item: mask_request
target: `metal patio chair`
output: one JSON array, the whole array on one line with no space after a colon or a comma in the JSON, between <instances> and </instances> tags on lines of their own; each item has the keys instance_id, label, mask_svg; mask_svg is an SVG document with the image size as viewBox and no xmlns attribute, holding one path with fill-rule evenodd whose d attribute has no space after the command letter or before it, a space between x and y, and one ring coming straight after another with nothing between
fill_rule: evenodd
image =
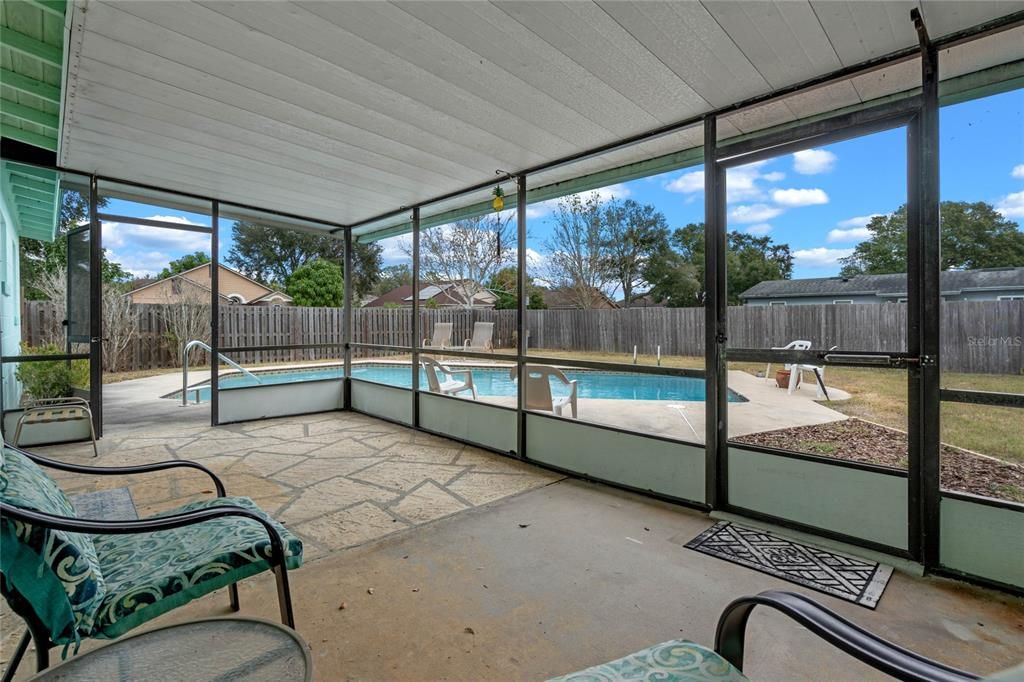
<instances>
[{"instance_id":1,"label":"metal patio chair","mask_svg":"<svg viewBox=\"0 0 1024 682\"><path fill-rule=\"evenodd\" d=\"M921 682L964 682L981 679L975 675L934 661L875 635L804 595L783 591L766 591L754 596L741 597L729 604L718 618L714 650L686 640L678 639L661 643L617 660L553 679L548 682L588 682L595 680L653 679L698 682L745 682L749 679L743 674L746 628L752 611L758 606L768 607L778 611L815 635L852 657L898 680ZM1005 678L1000 675L985 679L1018 680L1016 668Z\"/></svg>"},{"instance_id":2,"label":"metal patio chair","mask_svg":"<svg viewBox=\"0 0 1024 682\"><path fill-rule=\"evenodd\" d=\"M468 351L485 352L489 352L493 350L493 337L495 322L475 322L471 339L465 339L461 350Z\"/></svg>"},{"instance_id":3,"label":"metal patio chair","mask_svg":"<svg viewBox=\"0 0 1024 682\"><path fill-rule=\"evenodd\" d=\"M429 339L423 339L422 349L426 350L441 350L453 348L451 341L453 330L453 323L439 323L434 324L432 337Z\"/></svg>"},{"instance_id":4,"label":"metal patio chair","mask_svg":"<svg viewBox=\"0 0 1024 682\"><path fill-rule=\"evenodd\" d=\"M82 638L112 639L163 614L222 587L228 587L231 610L239 610L237 582L269 569L275 575L282 623L295 628L287 570L302 565L302 542L247 497L228 497L220 479L201 464L183 460L124 467L95 467L58 462L5 444L0 452L0 592L28 627L11 658L3 680L11 680L32 639L35 644L38 670L49 666L49 649L57 645L77 647ZM88 475L130 475L179 468L197 469L211 477L218 497L193 503L143 519L110 521L78 518L69 498L41 467Z\"/></svg>"},{"instance_id":5,"label":"metal patio chair","mask_svg":"<svg viewBox=\"0 0 1024 682\"><path fill-rule=\"evenodd\" d=\"M88 422L94 457L98 456L97 442L91 409L88 401L80 397L64 397L60 398L37 399L30 402L18 419L13 439L13 445L19 446L24 425L33 426L84 420Z\"/></svg>"}]
</instances>

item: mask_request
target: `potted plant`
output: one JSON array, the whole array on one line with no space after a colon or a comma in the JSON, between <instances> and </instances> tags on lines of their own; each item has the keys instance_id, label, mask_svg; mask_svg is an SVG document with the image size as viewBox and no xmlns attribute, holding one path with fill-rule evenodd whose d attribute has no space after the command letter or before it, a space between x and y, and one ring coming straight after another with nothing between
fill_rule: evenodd
<instances>
[{"instance_id":1,"label":"potted plant","mask_svg":"<svg viewBox=\"0 0 1024 682\"><path fill-rule=\"evenodd\" d=\"M787 389L789 388L789 383L791 379L791 370L781 369L776 371L776 375L775 375L777 387Z\"/></svg>"}]
</instances>

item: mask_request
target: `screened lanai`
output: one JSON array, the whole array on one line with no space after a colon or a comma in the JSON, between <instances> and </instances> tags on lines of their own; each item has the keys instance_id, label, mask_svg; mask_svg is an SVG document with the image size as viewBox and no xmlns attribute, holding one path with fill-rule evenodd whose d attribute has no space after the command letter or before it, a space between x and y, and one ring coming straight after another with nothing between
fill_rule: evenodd
<instances>
[{"instance_id":1,"label":"screened lanai","mask_svg":"<svg viewBox=\"0 0 1024 682\"><path fill-rule=\"evenodd\" d=\"M2 104L4 261L3 422L7 442L23 412L24 367L78 363L96 435L125 448L173 437L175 423L197 440L170 445L184 457L211 438L219 464L242 467L215 433L288 439L302 446L259 440L251 482L274 478L285 458L310 452L328 413L378 440L353 445L366 466L392 465L383 488L416 477L384 453L392 435L410 448L473 449L472 469L421 475L460 512L502 500L527 531L532 499L546 514L601 507L585 497L590 482L626 506L650 504L672 535L690 530L671 515L745 523L895 565L905 574L951 579L954 591L984 589L1016 601L1024 587L1024 458L1017 433L1024 401L1020 331L1024 313L1024 261L987 268L983 284L950 284L950 267L940 213L957 178L991 164L983 147L967 167L944 151L989 122L980 111L1020 108L1024 68L1024 4L1015 2L367 3L29 2L4 3ZM876 168L831 194L865 219L855 227L807 225L834 259L852 257L843 230L865 235L877 210L894 211L904 220L888 291L847 274L818 278L784 277L805 290L755 306L754 285L733 277L749 239L766 237L776 216L817 201L821 188L782 189L779 159L826 163L860 144L877 151ZM174 234L207 260L193 264L205 275L170 293L204 306L199 323L151 333L153 347L170 336L184 370L108 383L113 301L105 292L106 247L155 234ZM562 238L539 223L628 200L634 181L670 186L697 216L673 248L691 259L671 271L687 280L685 302L667 303L646 274L620 276L621 290L587 278L586 231ZM297 235L332 238L340 278L330 304L295 304L301 288L277 286L231 260L246 229L278 247ZM31 319L15 294L20 238L64 243L66 257L65 328L44 355L27 342ZM311 500L333 464L304 462L291 474L294 497L269 487L256 499L330 511L321 518L293 516L321 557L388 534L374 531L340 542L337 528L377 524ZM79 441L89 424L61 423L27 433L23 448ZM404 498L359 498L359 503L398 514L378 522L420 527L400 511ZM66 195L75 195L80 212L71 230L58 229ZM547 490L554 480L575 486L570 502ZM1024 141L1012 125L999 135L1019 153ZM486 520L466 518L470 534L493 532ZM504 465L533 480L494 479ZM370 572L369 544L350 559ZM556 538L544 536L541 551L558 552ZM372 284L401 271L391 289ZM431 464L457 468L463 455ZM846 289L820 293L824 280ZM897 198L881 209L872 196ZM449 518L435 508L422 519Z\"/></svg>"}]
</instances>

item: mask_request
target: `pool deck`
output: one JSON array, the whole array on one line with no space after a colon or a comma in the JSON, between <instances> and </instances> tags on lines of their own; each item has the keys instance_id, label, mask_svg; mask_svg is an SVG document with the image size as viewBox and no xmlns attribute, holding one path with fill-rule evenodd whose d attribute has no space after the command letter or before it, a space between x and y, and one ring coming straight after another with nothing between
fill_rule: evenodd
<instances>
[{"instance_id":1,"label":"pool deck","mask_svg":"<svg viewBox=\"0 0 1024 682\"><path fill-rule=\"evenodd\" d=\"M828 407L826 402L817 402L815 386L811 382L804 383L792 394L775 386L773 382L736 369L728 372L729 388L745 397L747 402L729 402L729 435L733 437L773 430L828 423L847 419L845 415ZM581 398L579 402L579 420L698 443L704 443L705 404L700 401L615 400ZM133 412L139 411L173 414L175 410L191 410L196 406L182 408L177 400L158 398L181 389L180 374L168 374L107 385L103 388L109 397L117 397L106 409L108 418L115 418L120 405L130 405ZM251 369L282 371L338 364L333 361L257 367ZM515 397L480 396L480 402L515 406ZM190 372L190 385L209 381L209 371ZM848 393L828 386L829 395L836 401L849 399ZM460 366L492 367L492 363L460 363Z\"/></svg>"}]
</instances>

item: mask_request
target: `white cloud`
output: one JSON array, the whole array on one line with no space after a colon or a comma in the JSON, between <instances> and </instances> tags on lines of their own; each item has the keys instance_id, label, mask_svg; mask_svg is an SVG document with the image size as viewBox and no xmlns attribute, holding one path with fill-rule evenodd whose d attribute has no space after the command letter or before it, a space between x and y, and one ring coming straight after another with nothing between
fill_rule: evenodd
<instances>
[{"instance_id":1,"label":"white cloud","mask_svg":"<svg viewBox=\"0 0 1024 682\"><path fill-rule=\"evenodd\" d=\"M1008 219L1015 219L1024 218L1024 191L1012 193L1002 198L996 206L996 210Z\"/></svg>"},{"instance_id":2,"label":"white cloud","mask_svg":"<svg viewBox=\"0 0 1024 682\"><path fill-rule=\"evenodd\" d=\"M838 222L837 226L842 229L866 227L873 218L882 216L884 214L869 214L871 215L857 216Z\"/></svg>"},{"instance_id":3,"label":"white cloud","mask_svg":"<svg viewBox=\"0 0 1024 682\"><path fill-rule=\"evenodd\" d=\"M766 189L761 186L762 182L777 182L785 178L785 174L778 171L762 173L761 168L769 161L761 161L729 169L727 173L727 203L734 203L748 201L762 201L767 198ZM667 183L664 188L668 191L685 194L695 194L704 191L704 172L702 170L688 172Z\"/></svg>"},{"instance_id":4,"label":"white cloud","mask_svg":"<svg viewBox=\"0 0 1024 682\"><path fill-rule=\"evenodd\" d=\"M701 170L688 172L669 182L664 186L667 191L679 193L691 193L702 192L704 189L704 172Z\"/></svg>"},{"instance_id":5,"label":"white cloud","mask_svg":"<svg viewBox=\"0 0 1024 682\"><path fill-rule=\"evenodd\" d=\"M871 231L865 227L855 227L847 229L834 229L829 232L826 240L831 243L838 242L843 242L862 241L871 237Z\"/></svg>"},{"instance_id":6,"label":"white cloud","mask_svg":"<svg viewBox=\"0 0 1024 682\"><path fill-rule=\"evenodd\" d=\"M746 229L746 233L756 236L763 236L767 234L771 231L772 227L769 223L758 223L750 226Z\"/></svg>"},{"instance_id":7,"label":"white cloud","mask_svg":"<svg viewBox=\"0 0 1024 682\"><path fill-rule=\"evenodd\" d=\"M815 247L808 249L803 249L795 250L792 255L795 263L801 266L810 267L824 267L837 265L840 258L848 257L853 253L854 249L837 249L822 247Z\"/></svg>"},{"instance_id":8,"label":"white cloud","mask_svg":"<svg viewBox=\"0 0 1024 682\"><path fill-rule=\"evenodd\" d=\"M1019 164L1014 166L1011 172L1011 176L1015 178L1019 178L1024 179L1024 164Z\"/></svg>"},{"instance_id":9,"label":"white cloud","mask_svg":"<svg viewBox=\"0 0 1024 682\"><path fill-rule=\"evenodd\" d=\"M584 199L596 194L600 203L604 203L613 199L623 199L628 198L631 194L631 190L623 184L615 184L606 187L579 193L579 196Z\"/></svg>"},{"instance_id":10,"label":"white cloud","mask_svg":"<svg viewBox=\"0 0 1024 682\"><path fill-rule=\"evenodd\" d=\"M205 233L150 226L126 224L117 222L104 222L102 226L104 247L115 248L127 247L176 250L190 253L196 251L210 251L210 235ZM181 216L150 216L147 220L157 220L185 225L199 225Z\"/></svg>"},{"instance_id":11,"label":"white cloud","mask_svg":"<svg viewBox=\"0 0 1024 682\"><path fill-rule=\"evenodd\" d=\"M403 248L403 244L407 244L410 238L406 235L401 235L380 240L375 243L382 248L381 256L383 265L393 265L401 263L409 263L410 259Z\"/></svg>"},{"instance_id":12,"label":"white cloud","mask_svg":"<svg viewBox=\"0 0 1024 682\"><path fill-rule=\"evenodd\" d=\"M754 204L752 205L742 205L738 206L731 211L729 216L733 221L744 224L749 223L762 223L775 217L783 213L784 209L764 204Z\"/></svg>"},{"instance_id":13,"label":"white cloud","mask_svg":"<svg viewBox=\"0 0 1024 682\"><path fill-rule=\"evenodd\" d=\"M803 206L827 204L830 199L824 190L815 188L816 189L780 189L772 191L772 198L777 204L788 207L799 207Z\"/></svg>"},{"instance_id":14,"label":"white cloud","mask_svg":"<svg viewBox=\"0 0 1024 682\"><path fill-rule=\"evenodd\" d=\"M838 157L833 153L825 150L815 149L797 151L793 154L794 160L794 170L798 173L806 175L811 175L825 173L832 170Z\"/></svg>"}]
</instances>

